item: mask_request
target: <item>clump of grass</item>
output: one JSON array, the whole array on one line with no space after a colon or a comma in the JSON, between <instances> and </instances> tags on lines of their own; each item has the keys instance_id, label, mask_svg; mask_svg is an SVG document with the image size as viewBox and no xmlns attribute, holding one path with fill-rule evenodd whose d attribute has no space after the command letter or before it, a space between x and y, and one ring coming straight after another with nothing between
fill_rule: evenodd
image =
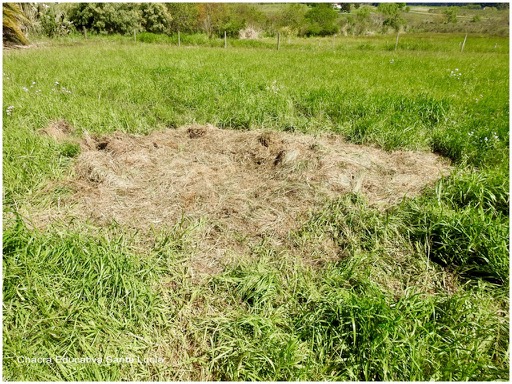
<instances>
[{"instance_id":1,"label":"clump of grass","mask_svg":"<svg viewBox=\"0 0 512 384\"><path fill-rule=\"evenodd\" d=\"M136 35L136 39L141 42L144 43L154 43L165 44L174 43L174 41L168 36L164 34L158 34L147 32L143 32Z\"/></svg>"},{"instance_id":2,"label":"clump of grass","mask_svg":"<svg viewBox=\"0 0 512 384\"><path fill-rule=\"evenodd\" d=\"M504 287L475 280L473 284L464 286L462 282L447 284L448 270L429 262L420 245L407 241L408 216L399 210L380 211L370 208L357 194L338 200L312 216L306 225L295 234L297 242L305 241L320 234L332 236L342 249L342 260L315 271L299 263L275 262L276 258L262 259L256 265L234 268L214 284L216 294L227 292L230 305L239 309L209 320L206 326L212 333L212 368L218 377L227 380L334 380L339 381L370 380L484 380L494 377L508 378L507 347L508 334L506 294ZM286 255L280 255L281 260L292 260Z\"/></svg>"},{"instance_id":3,"label":"clump of grass","mask_svg":"<svg viewBox=\"0 0 512 384\"><path fill-rule=\"evenodd\" d=\"M222 380L237 381L258 381L265 380L278 381L295 380L308 377L307 373L302 375L299 372L304 371L303 364L309 352L297 338L292 329L281 323L281 319L258 315L241 314L238 318L227 318L215 321L215 330L212 337L213 346L211 364L215 376Z\"/></svg>"},{"instance_id":4,"label":"clump of grass","mask_svg":"<svg viewBox=\"0 0 512 384\"><path fill-rule=\"evenodd\" d=\"M481 309L477 312L468 312L466 306L477 305L477 297L466 294L449 297L419 295L412 290L398 300L392 300L371 285L359 292L326 284L322 299L308 303L307 310L295 320L302 340L307 340L316 357L326 371L338 380L442 380L485 380L487 374L493 375L498 373L506 378L506 366L492 363L496 344L500 345L500 352L504 357L507 331L507 325L503 318L488 315L496 308ZM490 363L493 368L486 367ZM488 339L489 334L495 335Z\"/></svg>"},{"instance_id":5,"label":"clump of grass","mask_svg":"<svg viewBox=\"0 0 512 384\"><path fill-rule=\"evenodd\" d=\"M267 304L273 300L278 293L279 288L279 280L277 277L278 271L268 269L268 264L260 261L254 267L246 268L239 267L232 271L229 275L222 278L223 283L230 285L234 297L250 308L258 308Z\"/></svg>"},{"instance_id":6,"label":"clump of grass","mask_svg":"<svg viewBox=\"0 0 512 384\"><path fill-rule=\"evenodd\" d=\"M80 145L77 143L73 143L68 142L61 144L59 147L59 151L61 156L72 158L73 157L77 157L80 152Z\"/></svg>"},{"instance_id":7,"label":"clump of grass","mask_svg":"<svg viewBox=\"0 0 512 384\"><path fill-rule=\"evenodd\" d=\"M124 377L132 377L126 370L127 366L102 364L31 364L20 362L19 356L54 358L58 356L79 357L144 357L151 352L155 337L152 327L158 324L167 311L153 286L154 279L163 273L162 267L154 263L152 257L146 258L138 257L130 247L130 238L124 234L110 232L98 237L84 233L56 232L40 232L27 228L21 217L17 216L14 223L5 228L3 237L4 303L4 343L3 358L6 377L13 379L48 380L86 380L94 378L98 380L118 380ZM133 373L147 372L150 366L139 365L130 367Z\"/></svg>"},{"instance_id":8,"label":"clump of grass","mask_svg":"<svg viewBox=\"0 0 512 384\"><path fill-rule=\"evenodd\" d=\"M509 269L508 237L509 231L508 211L509 199L508 188L503 177L497 177L496 171L492 172L465 173L454 176L446 181L438 183L436 190L429 195L406 204L402 208L409 226L408 231L412 239L422 242L429 257L445 266L457 267L461 273L485 277L504 283L508 283Z\"/></svg>"},{"instance_id":9,"label":"clump of grass","mask_svg":"<svg viewBox=\"0 0 512 384\"><path fill-rule=\"evenodd\" d=\"M365 254L357 253L342 262L315 273L301 266L281 264L281 288L278 295L272 295L264 306L239 306L240 295L230 306L231 310L205 321L205 327L210 335L212 370L216 377L225 380L334 380L338 381L371 380L399 381L404 380L485 380L495 377L506 379L508 375L507 354L508 326L506 318L506 291L502 291L502 305L488 298L495 297L494 286L481 283L471 289L465 289L453 294L440 292L436 294L422 293L413 287L408 288L398 297L371 281L365 271ZM216 285L216 293L224 292L231 298L232 288ZM284 277L293 271L303 276L290 282ZM267 268L275 267L275 263L267 261ZM249 282L253 279L248 275L244 280ZM267 291L260 286L259 291Z\"/></svg>"},{"instance_id":10,"label":"clump of grass","mask_svg":"<svg viewBox=\"0 0 512 384\"><path fill-rule=\"evenodd\" d=\"M443 201L450 204L455 207L463 208L465 207L480 208L487 214L497 217L507 217L509 214L509 176L503 166L494 168L481 170L482 171L473 170L469 172L463 171L459 171L447 180L442 181L437 191L437 195Z\"/></svg>"}]
</instances>

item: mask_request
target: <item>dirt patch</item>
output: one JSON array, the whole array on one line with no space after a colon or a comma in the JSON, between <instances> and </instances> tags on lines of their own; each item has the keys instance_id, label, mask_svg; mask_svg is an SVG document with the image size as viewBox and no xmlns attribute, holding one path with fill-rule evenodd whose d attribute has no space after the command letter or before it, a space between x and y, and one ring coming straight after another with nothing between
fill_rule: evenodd
<instances>
[{"instance_id":1,"label":"dirt patch","mask_svg":"<svg viewBox=\"0 0 512 384\"><path fill-rule=\"evenodd\" d=\"M366 196L370 203L380 206L387 206L420 192L422 188L448 173L450 168L446 161L434 154L405 151L387 152L376 148L351 144L336 135L311 136L297 133L223 130L210 126L190 126L154 133L144 137L118 133L102 137L86 136L82 142L82 152L75 163L75 177L67 183L75 191L70 200L61 203L64 208L44 217L62 218L71 216L75 219L91 221L100 226L114 222L127 227L143 230L156 226L173 226L185 219L196 224L194 267L198 273L213 273L219 271L223 264L266 238L280 246L286 243L290 232L300 226L309 212L319 208L328 200L349 192L357 192ZM51 129L57 139L65 130L61 124ZM320 250L328 254L321 243L311 251Z\"/></svg>"}]
</instances>

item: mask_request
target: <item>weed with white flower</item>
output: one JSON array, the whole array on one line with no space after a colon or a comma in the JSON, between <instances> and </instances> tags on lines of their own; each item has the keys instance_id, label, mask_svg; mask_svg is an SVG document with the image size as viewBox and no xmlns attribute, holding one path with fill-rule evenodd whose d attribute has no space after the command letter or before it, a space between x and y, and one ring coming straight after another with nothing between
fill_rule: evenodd
<instances>
[{"instance_id":1,"label":"weed with white flower","mask_svg":"<svg viewBox=\"0 0 512 384\"><path fill-rule=\"evenodd\" d=\"M456 69L450 71L450 78L461 79L462 75L458 68L454 68Z\"/></svg>"},{"instance_id":2,"label":"weed with white flower","mask_svg":"<svg viewBox=\"0 0 512 384\"><path fill-rule=\"evenodd\" d=\"M52 91L56 92L60 92L66 94L70 94L72 93L70 90L63 86L57 81L55 81L54 86L54 88L52 88Z\"/></svg>"},{"instance_id":3,"label":"weed with white flower","mask_svg":"<svg viewBox=\"0 0 512 384\"><path fill-rule=\"evenodd\" d=\"M281 89L282 91L283 87L278 85L277 82L277 80L273 80L273 81L270 85L266 87L266 90L275 94L277 94Z\"/></svg>"}]
</instances>

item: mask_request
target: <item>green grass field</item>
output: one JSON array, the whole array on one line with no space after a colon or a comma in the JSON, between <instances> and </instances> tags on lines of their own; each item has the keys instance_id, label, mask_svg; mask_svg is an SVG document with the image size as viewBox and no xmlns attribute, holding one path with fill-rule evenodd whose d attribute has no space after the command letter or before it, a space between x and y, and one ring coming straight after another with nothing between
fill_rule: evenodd
<instances>
[{"instance_id":1,"label":"green grass field","mask_svg":"<svg viewBox=\"0 0 512 384\"><path fill-rule=\"evenodd\" d=\"M30 49L3 51L3 379L19 381L90 380L300 380L304 381L395 380L509 380L509 38L469 36L463 53L459 52L464 35L403 35L395 52L395 36L282 40L279 52L273 39L230 41L226 50L222 40L203 41L200 37L185 37L179 49L173 39L144 35L135 43L132 38L65 38ZM322 237L337 244L340 258L317 266L276 248L265 239L247 255L241 254L219 274L197 282L186 268L193 244L186 223L177 223L172 230L156 230L150 235L129 231L119 225L98 226L77 222L56 222L45 228L34 228L25 212L52 204L71 192L47 188L69 176L80 148L68 143L58 143L37 132L60 118L76 128L75 136L121 132L140 134L196 123L237 130L262 129L308 133L333 132L356 144L373 145L389 150L404 149L435 152L452 160L454 172L420 195L382 211L357 194L341 196L310 216L291 236L298 244ZM102 363L63 360L58 358L103 358ZM53 361L29 362L25 358L49 358ZM136 359L116 362L113 358Z\"/></svg>"}]
</instances>

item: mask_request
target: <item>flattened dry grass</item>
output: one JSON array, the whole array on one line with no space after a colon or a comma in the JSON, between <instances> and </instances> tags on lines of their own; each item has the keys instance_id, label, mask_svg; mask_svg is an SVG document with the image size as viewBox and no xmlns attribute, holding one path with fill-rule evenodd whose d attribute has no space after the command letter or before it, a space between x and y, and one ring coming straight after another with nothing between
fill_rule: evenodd
<instances>
[{"instance_id":1,"label":"flattened dry grass","mask_svg":"<svg viewBox=\"0 0 512 384\"><path fill-rule=\"evenodd\" d=\"M26 212L36 226L46 226L57 220L65 222L78 220L102 226L115 222L125 227L145 231L153 227L171 227L181 220L198 223L196 234L196 261L192 267L199 274L219 273L232 253L244 253L264 238L272 238L273 244L287 246L289 232L296 228L309 212L319 209L327 200L349 192L364 194L374 204L382 208L393 204L407 196L412 197L451 169L445 160L433 154L408 151L385 152L376 148L353 145L334 135L311 136L300 134L254 131L242 132L195 125L137 137L120 133L109 136L86 137L81 141L82 153L75 159L74 174L68 181L51 185L48 190L67 188L75 192L68 198L63 198L41 211ZM65 133L58 126L69 129L67 124L51 123L43 132L62 142ZM318 245L304 243L302 252L307 260Z\"/></svg>"}]
</instances>

